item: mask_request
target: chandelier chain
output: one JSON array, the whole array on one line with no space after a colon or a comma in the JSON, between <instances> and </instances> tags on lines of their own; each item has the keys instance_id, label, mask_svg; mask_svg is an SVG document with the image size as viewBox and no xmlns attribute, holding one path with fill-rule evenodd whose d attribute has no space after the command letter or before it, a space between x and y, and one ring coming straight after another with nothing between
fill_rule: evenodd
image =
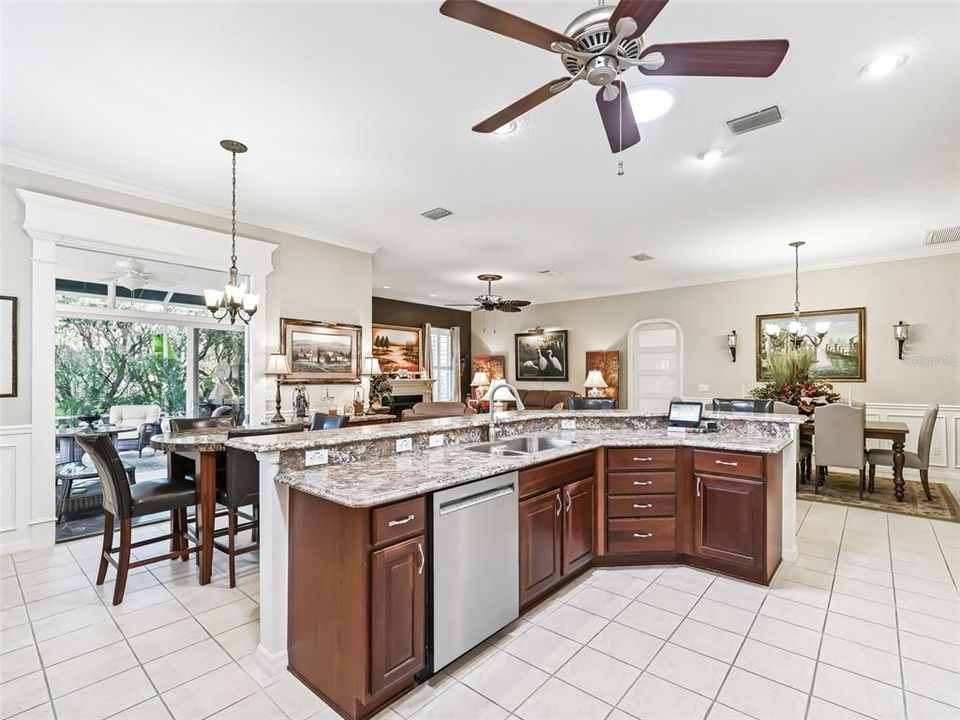
<instances>
[{"instance_id":1,"label":"chandelier chain","mask_svg":"<svg viewBox=\"0 0 960 720\"><path fill-rule=\"evenodd\" d=\"M232 189L231 212L231 239L232 245L231 254L232 268L236 270L236 263L237 259L236 252L236 180L237 174L236 170L237 160L237 156L236 151L232 151Z\"/></svg>"}]
</instances>

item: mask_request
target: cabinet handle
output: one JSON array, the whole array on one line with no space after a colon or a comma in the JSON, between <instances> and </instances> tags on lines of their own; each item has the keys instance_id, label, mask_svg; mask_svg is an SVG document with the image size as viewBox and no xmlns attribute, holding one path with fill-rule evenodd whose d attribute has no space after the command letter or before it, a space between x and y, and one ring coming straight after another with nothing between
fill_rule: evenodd
<instances>
[{"instance_id":1,"label":"cabinet handle","mask_svg":"<svg viewBox=\"0 0 960 720\"><path fill-rule=\"evenodd\" d=\"M728 462L720 460L715 460L715 463L719 465L736 467L737 465L738 467L738 462Z\"/></svg>"},{"instance_id":2,"label":"cabinet handle","mask_svg":"<svg viewBox=\"0 0 960 720\"><path fill-rule=\"evenodd\" d=\"M653 481L633 481L633 485L638 486L648 486L653 484Z\"/></svg>"},{"instance_id":3,"label":"cabinet handle","mask_svg":"<svg viewBox=\"0 0 960 720\"><path fill-rule=\"evenodd\" d=\"M565 510L568 514L570 512L572 504L572 499L569 491L565 491L566 502L566 506Z\"/></svg>"},{"instance_id":4,"label":"cabinet handle","mask_svg":"<svg viewBox=\"0 0 960 720\"><path fill-rule=\"evenodd\" d=\"M639 539L644 539L653 537L653 533L652 532L650 533L633 533L633 537Z\"/></svg>"},{"instance_id":5,"label":"cabinet handle","mask_svg":"<svg viewBox=\"0 0 960 720\"><path fill-rule=\"evenodd\" d=\"M561 513L562 509L562 503L559 492L555 495L556 505L557 505L556 514L558 517Z\"/></svg>"},{"instance_id":6,"label":"cabinet handle","mask_svg":"<svg viewBox=\"0 0 960 720\"><path fill-rule=\"evenodd\" d=\"M406 518L391 520L388 523L388 527L392 527L396 526L403 525L413 520L415 516L414 514L409 514Z\"/></svg>"},{"instance_id":7,"label":"cabinet handle","mask_svg":"<svg viewBox=\"0 0 960 720\"><path fill-rule=\"evenodd\" d=\"M420 562L418 570L418 575L422 575L424 570L425 562L425 557L422 546L422 543L418 543L417 548Z\"/></svg>"},{"instance_id":8,"label":"cabinet handle","mask_svg":"<svg viewBox=\"0 0 960 720\"><path fill-rule=\"evenodd\" d=\"M696 496L699 497L701 496L701 477L697 475L696 492Z\"/></svg>"},{"instance_id":9,"label":"cabinet handle","mask_svg":"<svg viewBox=\"0 0 960 720\"><path fill-rule=\"evenodd\" d=\"M648 503L646 504L633 504L633 508L638 509L645 509L652 508L652 504Z\"/></svg>"},{"instance_id":10,"label":"cabinet handle","mask_svg":"<svg viewBox=\"0 0 960 720\"><path fill-rule=\"evenodd\" d=\"M648 462L653 461L653 457L632 457L633 461L638 462Z\"/></svg>"}]
</instances>

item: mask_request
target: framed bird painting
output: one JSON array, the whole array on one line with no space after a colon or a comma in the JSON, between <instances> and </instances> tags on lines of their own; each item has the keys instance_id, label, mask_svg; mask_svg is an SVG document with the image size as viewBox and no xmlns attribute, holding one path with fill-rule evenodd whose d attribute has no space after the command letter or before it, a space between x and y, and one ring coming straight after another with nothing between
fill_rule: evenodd
<instances>
[{"instance_id":1,"label":"framed bird painting","mask_svg":"<svg viewBox=\"0 0 960 720\"><path fill-rule=\"evenodd\" d=\"M568 353L567 330L550 330L515 334L515 376L517 381L533 380L546 381L568 381Z\"/></svg>"}]
</instances>

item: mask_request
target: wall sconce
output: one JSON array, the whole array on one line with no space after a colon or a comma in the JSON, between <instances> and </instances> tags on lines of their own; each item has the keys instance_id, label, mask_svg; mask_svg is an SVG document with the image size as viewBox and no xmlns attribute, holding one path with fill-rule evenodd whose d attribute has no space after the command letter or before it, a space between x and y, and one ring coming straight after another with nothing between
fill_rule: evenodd
<instances>
[{"instance_id":1,"label":"wall sconce","mask_svg":"<svg viewBox=\"0 0 960 720\"><path fill-rule=\"evenodd\" d=\"M727 336L728 347L730 351L731 355L732 362L736 362L737 334L735 330L732 330Z\"/></svg>"},{"instance_id":2,"label":"wall sconce","mask_svg":"<svg viewBox=\"0 0 960 720\"><path fill-rule=\"evenodd\" d=\"M897 324L893 326L894 332L894 337L898 344L898 359L902 360L903 354L903 345L908 338L910 325L905 323L901 319Z\"/></svg>"}]
</instances>

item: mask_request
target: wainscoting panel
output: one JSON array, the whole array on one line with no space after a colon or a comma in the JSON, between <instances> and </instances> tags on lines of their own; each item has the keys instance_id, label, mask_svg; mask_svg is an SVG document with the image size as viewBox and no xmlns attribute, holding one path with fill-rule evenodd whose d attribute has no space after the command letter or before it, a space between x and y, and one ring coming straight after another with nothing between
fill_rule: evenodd
<instances>
[{"instance_id":1,"label":"wainscoting panel","mask_svg":"<svg viewBox=\"0 0 960 720\"><path fill-rule=\"evenodd\" d=\"M32 429L30 425L0 427L0 555L30 548L32 544L31 511L32 455Z\"/></svg>"}]
</instances>

